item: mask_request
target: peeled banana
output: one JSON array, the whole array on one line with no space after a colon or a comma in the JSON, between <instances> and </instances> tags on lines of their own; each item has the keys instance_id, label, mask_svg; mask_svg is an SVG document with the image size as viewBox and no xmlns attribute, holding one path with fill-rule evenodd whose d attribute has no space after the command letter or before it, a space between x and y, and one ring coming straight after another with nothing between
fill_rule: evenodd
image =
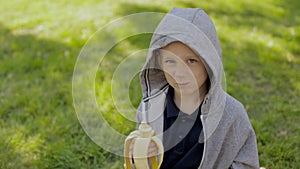
<instances>
[{"instance_id":1,"label":"peeled banana","mask_svg":"<svg viewBox=\"0 0 300 169\"><path fill-rule=\"evenodd\" d=\"M125 162L124 167L126 169L158 169L161 165L163 158L163 154L164 150L163 145L160 139L159 139L155 136L155 132L152 129L147 123L143 122L139 125L139 129L134 131L126 138L124 146L124 158ZM158 147L158 153L156 156L148 157L148 148L151 142L155 142L157 149Z\"/></svg>"}]
</instances>

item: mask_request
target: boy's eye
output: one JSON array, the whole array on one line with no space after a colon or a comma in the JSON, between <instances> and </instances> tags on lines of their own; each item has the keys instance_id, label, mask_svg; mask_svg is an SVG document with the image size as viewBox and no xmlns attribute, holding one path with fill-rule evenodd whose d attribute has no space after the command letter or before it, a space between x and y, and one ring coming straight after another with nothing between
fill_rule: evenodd
<instances>
[{"instance_id":1,"label":"boy's eye","mask_svg":"<svg viewBox=\"0 0 300 169\"><path fill-rule=\"evenodd\" d=\"M195 63L199 61L195 59L188 59L188 63Z\"/></svg>"},{"instance_id":2,"label":"boy's eye","mask_svg":"<svg viewBox=\"0 0 300 169\"><path fill-rule=\"evenodd\" d=\"M165 60L164 63L168 64L172 64L175 63L175 60L173 60L167 59L169 60Z\"/></svg>"}]
</instances>

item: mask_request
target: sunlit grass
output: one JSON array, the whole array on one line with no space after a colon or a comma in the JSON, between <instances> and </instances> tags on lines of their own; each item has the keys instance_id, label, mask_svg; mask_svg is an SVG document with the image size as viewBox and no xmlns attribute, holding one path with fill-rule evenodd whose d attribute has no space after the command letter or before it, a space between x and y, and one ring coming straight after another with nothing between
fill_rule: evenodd
<instances>
[{"instance_id":1,"label":"sunlit grass","mask_svg":"<svg viewBox=\"0 0 300 169\"><path fill-rule=\"evenodd\" d=\"M166 12L174 6L183 7L201 7L211 16L216 25L223 51L223 57L227 86L227 91L243 103L246 108L257 135L261 166L273 168L297 168L300 164L299 129L300 61L300 25L299 2L295 0L237 1L233 0L191 1L128 1L119 0L114 2L93 0L83 1L46 1L11 0L1 2L0 29L0 76L1 80L0 87L0 169L18 168L123 168L123 159L102 149L87 136L80 124L73 106L72 93L72 76L75 63L81 49L87 41L96 31L115 19L125 15L147 11ZM118 64L135 51L147 49L152 34L145 34L126 38L112 49L98 70L95 81L95 90L99 111L113 128L123 134L127 134L136 127L135 123L116 111L111 89L111 80L113 73ZM135 109L141 97L140 87L138 83L139 79L135 77L130 83L128 91L131 104ZM121 37L128 32L132 31L135 25L133 24L121 28L114 36Z\"/></svg>"}]
</instances>

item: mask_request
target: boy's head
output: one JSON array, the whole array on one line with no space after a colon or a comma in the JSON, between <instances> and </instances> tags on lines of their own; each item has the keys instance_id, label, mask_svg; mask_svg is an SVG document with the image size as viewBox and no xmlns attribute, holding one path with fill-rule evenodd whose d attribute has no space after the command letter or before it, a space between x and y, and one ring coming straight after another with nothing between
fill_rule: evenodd
<instances>
[{"instance_id":1,"label":"boy's head","mask_svg":"<svg viewBox=\"0 0 300 169\"><path fill-rule=\"evenodd\" d=\"M202 94L206 94L208 89L207 83L208 81L208 74L206 69L201 59L193 50L183 43L178 41L176 41L167 45L159 50L159 54L158 59L159 65L164 72L165 77L170 86L174 88L175 93L182 95L189 95L198 92Z\"/></svg>"},{"instance_id":2,"label":"boy's head","mask_svg":"<svg viewBox=\"0 0 300 169\"><path fill-rule=\"evenodd\" d=\"M200 89L199 93L209 93L214 90L219 90L221 87L223 71L222 58L222 53L218 38L214 25L209 17L202 9L196 8L174 8L161 20L152 37L146 63L141 74L141 82L143 93L143 98L155 97L159 92L165 89L170 85L175 89L175 92L181 91L180 95L186 93L192 93ZM167 60L171 56L177 63L175 68L179 71L174 71L173 61Z\"/></svg>"}]
</instances>

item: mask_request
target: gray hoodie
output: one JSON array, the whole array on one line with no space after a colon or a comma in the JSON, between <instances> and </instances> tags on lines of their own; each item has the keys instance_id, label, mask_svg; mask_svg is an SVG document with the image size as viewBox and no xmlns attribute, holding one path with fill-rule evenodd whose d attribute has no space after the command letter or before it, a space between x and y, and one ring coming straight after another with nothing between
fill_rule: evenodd
<instances>
[{"instance_id":1,"label":"gray hoodie","mask_svg":"<svg viewBox=\"0 0 300 169\"><path fill-rule=\"evenodd\" d=\"M200 117L203 125L203 130L198 141L204 142L204 151L199 169L214 169L212 168L223 169L232 168L236 169L253 168L257 169L259 167L256 137L244 107L241 103L229 95L223 90L222 85L223 70L222 61L222 52L214 25L208 15L202 9L190 8L174 8L161 21L153 35L148 52L147 59L141 74L141 83L143 94L143 98L142 102L147 102L147 106L148 110L145 117L139 108L137 112L138 123L145 119L150 124L155 131L158 137L162 140L163 130L163 114L165 107L166 96L169 86L161 69L158 64L157 57L157 50L175 41L179 41L187 45L196 53L200 56L207 70L210 81L210 88L202 104Z\"/></svg>"}]
</instances>

